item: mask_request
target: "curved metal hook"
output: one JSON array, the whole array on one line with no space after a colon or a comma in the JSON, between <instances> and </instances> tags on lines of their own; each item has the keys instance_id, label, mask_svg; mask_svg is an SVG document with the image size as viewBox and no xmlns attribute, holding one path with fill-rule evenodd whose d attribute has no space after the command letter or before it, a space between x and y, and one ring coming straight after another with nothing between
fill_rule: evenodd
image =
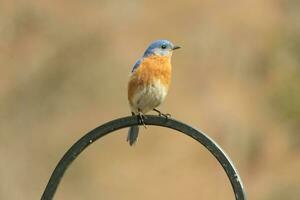
<instances>
[{"instance_id":1,"label":"curved metal hook","mask_svg":"<svg viewBox=\"0 0 300 200\"><path fill-rule=\"evenodd\" d=\"M246 198L242 182L240 177L232 162L226 154L217 143L213 141L210 137L200 131L197 130L188 125L178 121L174 119L167 119L163 117L155 116L151 115L147 115L144 121L145 125L153 125L165 127L173 129L181 132L195 139L209 150L219 162L222 166L226 173L231 183L235 196L235 200L246 200ZM52 174L43 194L41 198L43 200L49 200L53 199L54 195L61 180L65 172L70 165L85 148L95 141L108 134L114 131L124 128L136 125L140 125L136 116L131 116L117 119L106 123L96 128L85 135L74 144L65 154L61 160L60 160Z\"/></svg>"}]
</instances>

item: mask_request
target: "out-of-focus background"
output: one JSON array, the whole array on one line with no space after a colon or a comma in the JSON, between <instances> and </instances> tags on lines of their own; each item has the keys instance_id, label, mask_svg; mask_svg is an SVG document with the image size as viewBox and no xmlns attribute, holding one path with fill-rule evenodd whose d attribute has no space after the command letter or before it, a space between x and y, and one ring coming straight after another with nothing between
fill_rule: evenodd
<instances>
[{"instance_id":1,"label":"out-of-focus background","mask_svg":"<svg viewBox=\"0 0 300 200\"><path fill-rule=\"evenodd\" d=\"M266 200L299 199L300 191L300 134L300 2L295 0L267 0L227 1L211 0L159 1L117 1L113 0L91 1L21 1L1 0L0 5L0 67L0 199L21 200L39 199L54 168L66 150L85 133L107 121L129 115L127 99L127 81L131 68L150 42L157 39L168 39L183 47L173 55L173 81L167 99L160 109L171 114L176 118L204 131L222 146L234 162L241 175L249 199ZM234 199L230 184L223 170L212 156L202 147L190 138L176 132L157 127L151 127L142 130L138 142L133 148L125 142L127 130L122 130L105 137L88 148L73 164L66 174L56 194L55 199L122 199L126 200L145 199Z\"/></svg>"}]
</instances>

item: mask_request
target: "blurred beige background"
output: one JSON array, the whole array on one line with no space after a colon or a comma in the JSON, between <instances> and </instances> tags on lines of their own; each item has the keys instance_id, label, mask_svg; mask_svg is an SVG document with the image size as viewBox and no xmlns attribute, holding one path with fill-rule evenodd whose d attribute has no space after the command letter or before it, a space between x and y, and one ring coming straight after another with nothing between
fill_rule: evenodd
<instances>
[{"instance_id":1,"label":"blurred beige background","mask_svg":"<svg viewBox=\"0 0 300 200\"><path fill-rule=\"evenodd\" d=\"M300 134L300 2L295 0L270 0L224 1L219 0L151 1L118 1L112 0L94 1L37 1L31 0L23 1L1 0L0 5L0 70L0 199L21 200L39 199L54 168L66 150L86 132L112 119L129 115L126 90L130 69L150 42L157 39L168 39L184 47L173 56L173 81L168 97L160 109L172 113L173 117L204 131L222 146L234 162L242 178L249 199L266 200L299 199L300 191ZM224 172L217 162L206 150L191 139L173 131L157 127L142 129L137 145L131 149L125 141L127 130L118 131L93 144L76 160L67 172L56 194L55 199L122 199L126 200L147 199L234 199L231 187Z\"/></svg>"}]
</instances>

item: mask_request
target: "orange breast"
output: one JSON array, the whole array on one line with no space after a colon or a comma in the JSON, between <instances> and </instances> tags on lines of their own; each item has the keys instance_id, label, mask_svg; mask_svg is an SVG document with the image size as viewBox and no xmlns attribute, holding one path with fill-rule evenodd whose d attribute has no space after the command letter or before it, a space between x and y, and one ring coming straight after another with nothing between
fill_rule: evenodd
<instances>
[{"instance_id":1,"label":"orange breast","mask_svg":"<svg viewBox=\"0 0 300 200\"><path fill-rule=\"evenodd\" d=\"M148 85L150 85L155 81L160 80L161 83L167 88L169 87L171 80L171 70L172 70L170 61L170 57L164 56L150 56L152 57L144 58L142 61L140 65L133 73L130 78L128 85L128 99L130 103L133 96L137 90L138 90Z\"/></svg>"}]
</instances>

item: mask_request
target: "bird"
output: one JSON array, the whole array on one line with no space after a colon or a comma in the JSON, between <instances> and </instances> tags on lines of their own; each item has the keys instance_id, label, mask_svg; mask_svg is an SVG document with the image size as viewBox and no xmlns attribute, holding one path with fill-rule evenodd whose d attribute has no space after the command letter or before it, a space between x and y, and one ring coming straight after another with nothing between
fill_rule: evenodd
<instances>
[{"instance_id":1,"label":"bird","mask_svg":"<svg viewBox=\"0 0 300 200\"><path fill-rule=\"evenodd\" d=\"M163 39L164 40L157 40L151 43L147 48L141 58L137 60L131 71L130 77L128 83L128 98L131 114L138 117L139 123L146 127L144 122L145 114L153 110L153 111L157 112L159 116L163 116L169 118L171 114L164 114L156 108L165 100L166 95L167 95L171 80L171 73L172 69L171 62L171 58L174 51L182 47L175 45L171 42ZM133 126L129 128L127 139L131 147L137 140L139 130L139 126Z\"/></svg>"}]
</instances>

